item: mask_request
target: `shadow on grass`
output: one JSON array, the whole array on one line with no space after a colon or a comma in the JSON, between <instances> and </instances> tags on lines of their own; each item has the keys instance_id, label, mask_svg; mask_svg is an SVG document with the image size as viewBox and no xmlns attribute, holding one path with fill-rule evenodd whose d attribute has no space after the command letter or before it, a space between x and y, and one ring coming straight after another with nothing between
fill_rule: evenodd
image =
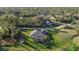
<instances>
[{"instance_id":1,"label":"shadow on grass","mask_svg":"<svg viewBox=\"0 0 79 59\"><path fill-rule=\"evenodd\" d=\"M42 43L38 43L33 41L28 40L30 39L34 40L33 39L24 35L25 44L27 45L27 44L33 48L40 51L40 50L38 47L42 48L41 49L47 49L46 45ZM31 46L28 42L32 43L33 44L37 46L39 46L37 47L34 47L32 44ZM29 41L27 42L25 41Z\"/></svg>"},{"instance_id":2,"label":"shadow on grass","mask_svg":"<svg viewBox=\"0 0 79 59\"><path fill-rule=\"evenodd\" d=\"M66 31L59 30L59 31L65 33L69 33Z\"/></svg>"},{"instance_id":3,"label":"shadow on grass","mask_svg":"<svg viewBox=\"0 0 79 59\"><path fill-rule=\"evenodd\" d=\"M22 38L19 39L24 39L24 43L22 44L27 45L26 46L24 46L22 45L21 46L26 49L28 50L30 50L26 47L28 45L29 46L34 49L37 50L41 50L29 43L33 43L28 40L31 39L30 37L26 36L22 33L21 32L22 36L23 37L19 36ZM29 42L26 42L27 41Z\"/></svg>"},{"instance_id":4,"label":"shadow on grass","mask_svg":"<svg viewBox=\"0 0 79 59\"><path fill-rule=\"evenodd\" d=\"M47 43L48 44L38 43L30 40L28 39L33 39L24 35L24 38L23 39L25 40L24 44L29 46L38 51L41 51L45 49L51 49L52 44L53 45L57 46L53 43L55 42L51 43L51 39L52 40L54 41L54 37L53 39L52 34L49 35L49 39ZM25 47L23 48L27 49L27 47L23 46L21 47ZM30 49L28 49L28 50L29 50Z\"/></svg>"},{"instance_id":5,"label":"shadow on grass","mask_svg":"<svg viewBox=\"0 0 79 59\"><path fill-rule=\"evenodd\" d=\"M30 41L29 38L26 37L25 40L26 41L29 41L27 42L25 43L27 44L28 42L28 46L29 44L30 46L29 42L37 46L39 47L34 47L33 45L31 47L36 49L37 50L41 50L36 48L39 48L40 47L42 49L51 49L51 46L56 46L56 44L52 43L51 44L51 40L53 40L52 36L50 40L47 41L49 42L43 43L39 43ZM32 39L32 38L31 37L31 39Z\"/></svg>"},{"instance_id":6,"label":"shadow on grass","mask_svg":"<svg viewBox=\"0 0 79 59\"><path fill-rule=\"evenodd\" d=\"M32 31L34 30L32 29L27 29L29 28L25 29L21 29L19 30L25 32Z\"/></svg>"},{"instance_id":7,"label":"shadow on grass","mask_svg":"<svg viewBox=\"0 0 79 59\"><path fill-rule=\"evenodd\" d=\"M31 50L26 47L22 45L19 45L22 47L29 51Z\"/></svg>"},{"instance_id":8,"label":"shadow on grass","mask_svg":"<svg viewBox=\"0 0 79 59\"><path fill-rule=\"evenodd\" d=\"M35 44L35 45L40 47L42 49L47 49L47 48L44 44L40 43L33 42L29 40L28 40L30 43ZM38 47L37 46L37 48L38 48Z\"/></svg>"},{"instance_id":9,"label":"shadow on grass","mask_svg":"<svg viewBox=\"0 0 79 59\"><path fill-rule=\"evenodd\" d=\"M35 47L35 45L32 44L29 44L32 43L31 41L28 40L28 42L25 41L25 43L27 43L30 47L32 47L33 49L40 51L40 49L38 47ZM29 43L30 42L30 43Z\"/></svg>"},{"instance_id":10,"label":"shadow on grass","mask_svg":"<svg viewBox=\"0 0 79 59\"><path fill-rule=\"evenodd\" d=\"M79 34L76 34L72 36L72 39L78 36L79 36Z\"/></svg>"},{"instance_id":11,"label":"shadow on grass","mask_svg":"<svg viewBox=\"0 0 79 59\"><path fill-rule=\"evenodd\" d=\"M0 46L0 51L8 51L8 48L4 47L5 46Z\"/></svg>"},{"instance_id":12,"label":"shadow on grass","mask_svg":"<svg viewBox=\"0 0 79 59\"><path fill-rule=\"evenodd\" d=\"M52 49L52 47L57 47L54 41L54 36L53 38L54 32L52 35L52 33L49 29L49 32L47 36L48 36L47 41L47 43L46 44L48 49Z\"/></svg>"},{"instance_id":13,"label":"shadow on grass","mask_svg":"<svg viewBox=\"0 0 79 59\"><path fill-rule=\"evenodd\" d=\"M13 47L18 48L18 46L20 46L25 49L29 51L30 51L32 50L22 44L19 44L19 43L20 42L16 42L18 43L17 45L9 46L11 45L6 45L3 47Z\"/></svg>"}]
</instances>

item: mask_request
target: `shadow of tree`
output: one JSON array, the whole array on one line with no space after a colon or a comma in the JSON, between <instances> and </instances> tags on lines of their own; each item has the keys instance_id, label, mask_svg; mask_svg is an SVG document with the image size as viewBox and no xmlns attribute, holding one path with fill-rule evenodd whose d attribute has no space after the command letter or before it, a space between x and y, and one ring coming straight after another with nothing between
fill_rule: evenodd
<instances>
[{"instance_id":1,"label":"shadow of tree","mask_svg":"<svg viewBox=\"0 0 79 59\"><path fill-rule=\"evenodd\" d=\"M28 43L29 46L29 43L28 42L32 43L35 45L39 46L38 47L34 47L33 45L30 47L37 49L35 50L40 50L37 48L40 47L41 49L45 50L43 49L51 49L52 44L53 46L57 46L53 43L55 42L51 43L52 42L50 41L55 39L51 36L53 35L51 33L49 36L49 40L45 43L46 44L42 43L33 42L27 39L29 39L29 37L25 36L26 38L24 39L28 41L27 43L26 41L26 45ZM32 39L31 37L30 39Z\"/></svg>"},{"instance_id":2,"label":"shadow of tree","mask_svg":"<svg viewBox=\"0 0 79 59\"><path fill-rule=\"evenodd\" d=\"M26 47L22 45L19 45L22 47L29 51L31 50Z\"/></svg>"},{"instance_id":3,"label":"shadow of tree","mask_svg":"<svg viewBox=\"0 0 79 59\"><path fill-rule=\"evenodd\" d=\"M79 36L79 34L76 34L72 36L72 39L75 37Z\"/></svg>"},{"instance_id":4,"label":"shadow of tree","mask_svg":"<svg viewBox=\"0 0 79 59\"><path fill-rule=\"evenodd\" d=\"M52 33L51 32L50 30L48 34L48 39L46 44L48 49L51 49L52 46L56 46L56 44L54 42L54 38Z\"/></svg>"},{"instance_id":5,"label":"shadow of tree","mask_svg":"<svg viewBox=\"0 0 79 59\"><path fill-rule=\"evenodd\" d=\"M24 43L25 45L29 45L31 47L36 50L41 51L45 49L51 49L51 47L52 45L57 46L53 43L55 42L51 43L51 40L55 41L54 40L54 38L53 38L51 33L49 33L48 38L49 36L48 41L47 43L46 41L46 44L34 42L33 39L32 41L28 39L32 39L32 38L29 37L24 35L23 33L24 37L23 40L24 38ZM25 47L23 48L27 49L27 47L23 46L21 47ZM29 50L30 49L28 49L28 50Z\"/></svg>"},{"instance_id":6,"label":"shadow of tree","mask_svg":"<svg viewBox=\"0 0 79 59\"><path fill-rule=\"evenodd\" d=\"M59 30L59 31L65 33L69 33L66 31Z\"/></svg>"},{"instance_id":7,"label":"shadow of tree","mask_svg":"<svg viewBox=\"0 0 79 59\"><path fill-rule=\"evenodd\" d=\"M31 50L26 47L28 45L33 48L33 49L38 50L40 51L41 50L29 43L34 43L28 40L31 39L30 37L26 36L22 33L21 32L22 38L20 35L20 40L22 40L23 38L24 42L23 44L27 45L25 46L21 45L22 47L28 50Z\"/></svg>"},{"instance_id":8,"label":"shadow of tree","mask_svg":"<svg viewBox=\"0 0 79 59\"><path fill-rule=\"evenodd\" d=\"M31 42L29 41L30 43L27 42L26 43L31 47L36 50L40 51L41 50L37 47L35 47L35 45L30 44Z\"/></svg>"},{"instance_id":9,"label":"shadow of tree","mask_svg":"<svg viewBox=\"0 0 79 59\"><path fill-rule=\"evenodd\" d=\"M0 45L0 51L8 51L8 48L5 47Z\"/></svg>"},{"instance_id":10,"label":"shadow of tree","mask_svg":"<svg viewBox=\"0 0 79 59\"><path fill-rule=\"evenodd\" d=\"M38 43L34 41L30 41L29 39L33 39L29 37L24 35L24 39L30 42L30 43L34 43L32 44L39 46L37 47L33 47L33 45L30 47L36 48L34 49L40 50L37 48L40 47L42 49L48 49L46 45L47 44L42 43ZM28 42L24 43L27 44L27 43L30 44Z\"/></svg>"},{"instance_id":11,"label":"shadow of tree","mask_svg":"<svg viewBox=\"0 0 79 59\"><path fill-rule=\"evenodd\" d=\"M29 42L34 44L38 46L42 49L47 49L47 48L44 44L35 42L33 42L29 40L28 39Z\"/></svg>"}]
</instances>

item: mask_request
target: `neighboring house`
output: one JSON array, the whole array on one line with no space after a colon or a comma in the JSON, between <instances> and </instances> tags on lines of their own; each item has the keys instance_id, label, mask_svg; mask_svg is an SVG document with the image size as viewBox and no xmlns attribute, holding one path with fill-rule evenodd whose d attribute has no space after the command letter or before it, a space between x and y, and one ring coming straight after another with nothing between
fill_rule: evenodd
<instances>
[{"instance_id":1,"label":"neighboring house","mask_svg":"<svg viewBox=\"0 0 79 59\"><path fill-rule=\"evenodd\" d=\"M40 30L36 30L32 31L30 35L34 40L34 41L43 43L47 41L47 36L46 36L48 32L46 30L42 29Z\"/></svg>"},{"instance_id":2,"label":"neighboring house","mask_svg":"<svg viewBox=\"0 0 79 59\"><path fill-rule=\"evenodd\" d=\"M49 20L44 20L43 24L48 25L52 25L53 23Z\"/></svg>"},{"instance_id":3,"label":"neighboring house","mask_svg":"<svg viewBox=\"0 0 79 59\"><path fill-rule=\"evenodd\" d=\"M46 20L42 23L47 26L53 25L51 26L59 26L63 24L59 23L58 23L54 21Z\"/></svg>"}]
</instances>

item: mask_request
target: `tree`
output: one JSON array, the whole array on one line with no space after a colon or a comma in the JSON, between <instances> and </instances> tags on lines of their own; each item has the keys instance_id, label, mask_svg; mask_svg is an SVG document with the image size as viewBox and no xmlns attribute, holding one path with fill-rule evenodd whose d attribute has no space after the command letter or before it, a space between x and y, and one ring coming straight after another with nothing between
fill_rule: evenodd
<instances>
[{"instance_id":1,"label":"tree","mask_svg":"<svg viewBox=\"0 0 79 59\"><path fill-rule=\"evenodd\" d=\"M3 35L1 36L7 36L7 33L12 39L14 35L14 33L15 33L17 28L16 25L16 19L14 15L13 14L9 15L7 14L0 17L0 27L1 25Z\"/></svg>"},{"instance_id":2,"label":"tree","mask_svg":"<svg viewBox=\"0 0 79 59\"><path fill-rule=\"evenodd\" d=\"M19 17L17 20L17 26L21 26L19 27L23 26L26 26L26 21L23 17Z\"/></svg>"}]
</instances>

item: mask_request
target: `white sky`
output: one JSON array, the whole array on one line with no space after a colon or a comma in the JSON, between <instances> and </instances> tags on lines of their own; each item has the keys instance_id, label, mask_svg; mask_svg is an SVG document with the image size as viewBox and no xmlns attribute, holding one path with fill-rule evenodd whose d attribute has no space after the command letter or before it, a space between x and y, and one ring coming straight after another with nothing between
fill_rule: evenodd
<instances>
[{"instance_id":1,"label":"white sky","mask_svg":"<svg viewBox=\"0 0 79 59\"><path fill-rule=\"evenodd\" d=\"M79 7L79 1L78 3L79 0L0 0L0 7Z\"/></svg>"}]
</instances>

